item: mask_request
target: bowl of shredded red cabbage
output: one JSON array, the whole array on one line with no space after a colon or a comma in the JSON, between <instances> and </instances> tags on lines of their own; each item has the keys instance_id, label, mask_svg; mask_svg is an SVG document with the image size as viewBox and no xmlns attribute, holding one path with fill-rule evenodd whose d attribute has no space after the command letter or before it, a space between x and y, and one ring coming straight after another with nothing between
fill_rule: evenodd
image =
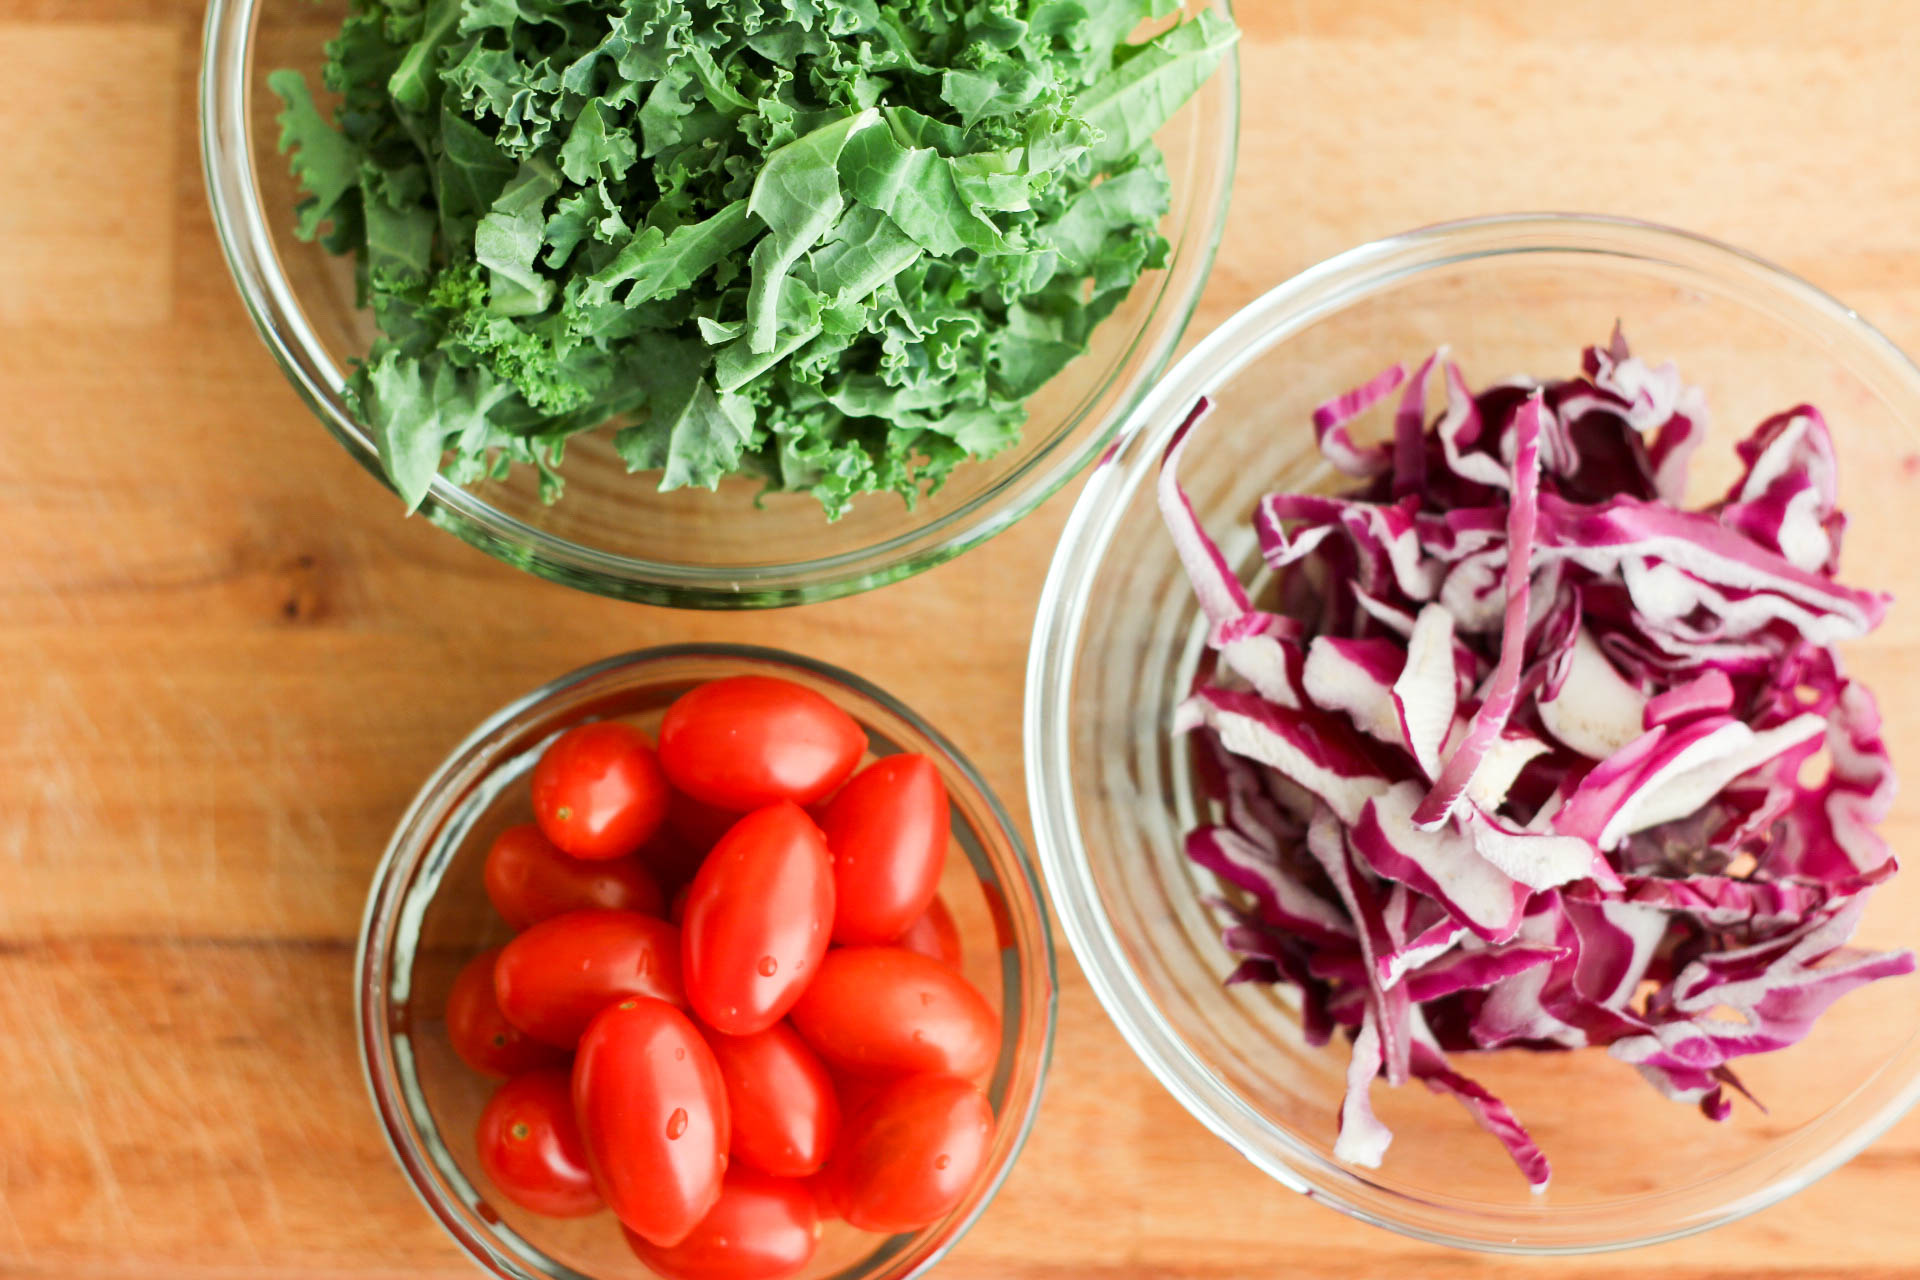
<instances>
[{"instance_id":1,"label":"bowl of shredded red cabbage","mask_svg":"<svg viewBox=\"0 0 1920 1280\"><path fill-rule=\"evenodd\" d=\"M1710 1225L1801 1185L1868 1137L1849 1107L1871 1096L1883 1123L1912 1101L1916 1032L1912 917L1899 909L1894 709L1874 694L1898 694L1899 540L1874 533L1898 512L1861 505L1920 470L1920 454L1870 355L1914 389L1914 369L1878 340L1853 365L1751 301L1754 282L1821 295L1717 246L1634 224L1546 220L1470 224L1351 254L1344 269L1379 292L1338 310L1326 296L1366 291L1323 266L1234 321L1174 374L1075 513L1050 585L1049 605L1080 603L1080 628L1065 642L1041 616L1028 714L1069 720L1065 774L1045 732L1033 764L1036 826L1068 929L1121 1027L1187 1105L1263 1167L1365 1217L1453 1243L1515 1249L1606 1247ZM1552 262L1564 239L1652 241L1666 268ZM1093 721L1129 734L1124 767L1071 764ZM1492 249L1478 268L1434 247L1449 237L1518 236L1530 254ZM1604 314L1592 338L1547 355L1555 339ZM1123 599L1146 617L1130 629L1100 625ZM1673 336L1709 379L1650 344ZM1049 851L1064 808L1081 830ZM1731 358L1751 330L1756 360Z\"/></svg>"}]
</instances>

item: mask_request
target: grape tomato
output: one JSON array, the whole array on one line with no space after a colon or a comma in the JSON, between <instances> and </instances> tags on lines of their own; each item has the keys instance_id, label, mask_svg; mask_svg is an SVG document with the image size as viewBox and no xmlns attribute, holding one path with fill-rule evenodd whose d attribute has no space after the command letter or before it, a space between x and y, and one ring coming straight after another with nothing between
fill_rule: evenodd
<instances>
[{"instance_id":1,"label":"grape tomato","mask_svg":"<svg viewBox=\"0 0 1920 1280\"><path fill-rule=\"evenodd\" d=\"M893 942L927 910L937 891L950 840L948 797L937 766L923 754L898 754L879 759L851 778L826 807L820 825L832 853L837 902L832 939L843 946Z\"/></svg>"},{"instance_id":2,"label":"grape tomato","mask_svg":"<svg viewBox=\"0 0 1920 1280\"><path fill-rule=\"evenodd\" d=\"M656 754L645 734L630 725L610 720L580 725L565 731L548 746L533 770L531 787L534 815L542 833L565 853L584 859L620 858L639 852L665 820L669 790Z\"/></svg>"},{"instance_id":3,"label":"grape tomato","mask_svg":"<svg viewBox=\"0 0 1920 1280\"><path fill-rule=\"evenodd\" d=\"M642 1262L667 1280L781 1280L803 1269L813 1256L821 1236L820 1217L811 1185L805 1181L773 1177L749 1168L730 1168L715 1206L686 1238L671 1247L660 1247L629 1230L628 1242Z\"/></svg>"},{"instance_id":4,"label":"grape tomato","mask_svg":"<svg viewBox=\"0 0 1920 1280\"><path fill-rule=\"evenodd\" d=\"M732 1135L730 1152L737 1161L777 1177L803 1178L819 1170L829 1154L840 1124L840 1109L833 1080L820 1060L788 1024L781 1022L753 1035L736 1037L712 1032L708 1037L726 1087Z\"/></svg>"},{"instance_id":5,"label":"grape tomato","mask_svg":"<svg viewBox=\"0 0 1920 1280\"><path fill-rule=\"evenodd\" d=\"M503 919L516 931L568 911L590 908L621 909L656 916L662 914L663 894L652 873L632 856L601 860L584 860L567 855L544 836L536 824L521 824L504 830L492 844L482 874L487 896Z\"/></svg>"},{"instance_id":6,"label":"grape tomato","mask_svg":"<svg viewBox=\"0 0 1920 1280\"><path fill-rule=\"evenodd\" d=\"M628 997L643 996L682 1006L687 1002L682 981L680 931L668 922L629 911L585 910L552 917L533 926L503 947L494 972L495 995L507 1020L536 1039L571 1049L594 1016L610 1004Z\"/></svg>"},{"instance_id":7,"label":"grape tomato","mask_svg":"<svg viewBox=\"0 0 1920 1280\"><path fill-rule=\"evenodd\" d=\"M506 1018L500 1009L495 995L495 966L502 949L494 947L475 956L464 966L451 987L446 1010L447 1034L456 1053L470 1068L489 1076L508 1077L541 1067L565 1063L564 1052L529 1036Z\"/></svg>"},{"instance_id":8,"label":"grape tomato","mask_svg":"<svg viewBox=\"0 0 1920 1280\"><path fill-rule=\"evenodd\" d=\"M886 1233L914 1231L941 1219L961 1202L986 1164L995 1125L990 1102L980 1090L963 1079L937 1075L914 1075L893 1083L850 1117L825 1177L837 1211L852 1227Z\"/></svg>"},{"instance_id":9,"label":"grape tomato","mask_svg":"<svg viewBox=\"0 0 1920 1280\"><path fill-rule=\"evenodd\" d=\"M834 906L832 868L823 836L801 808L784 800L747 815L716 846L694 880L685 909L682 937L683 967L690 1004L705 1024L725 1034L746 1035L765 1029L783 1018L819 969L828 944Z\"/></svg>"},{"instance_id":10,"label":"grape tomato","mask_svg":"<svg viewBox=\"0 0 1920 1280\"><path fill-rule=\"evenodd\" d=\"M518 1075L498 1088L481 1114L476 1137L479 1161L489 1180L504 1196L526 1209L549 1217L576 1217L598 1212L603 1203L587 1166L585 1146L574 1113L569 1072L562 1068L547 1068Z\"/></svg>"},{"instance_id":11,"label":"grape tomato","mask_svg":"<svg viewBox=\"0 0 1920 1280\"><path fill-rule=\"evenodd\" d=\"M784 800L807 806L829 794L847 778L867 747L866 735L852 717L822 694L790 681L765 676L739 676L709 682L684 693L667 711L660 730L660 761L674 788L707 805L742 813Z\"/></svg>"},{"instance_id":12,"label":"grape tomato","mask_svg":"<svg viewBox=\"0 0 1920 1280\"><path fill-rule=\"evenodd\" d=\"M992 1009L963 976L933 958L898 947L854 947L831 950L815 978L792 1010L792 1020L804 1039L832 1066L859 1074L872 1075L929 1072L971 1077L988 1068L998 1052L998 1020Z\"/></svg>"},{"instance_id":13,"label":"grape tomato","mask_svg":"<svg viewBox=\"0 0 1920 1280\"><path fill-rule=\"evenodd\" d=\"M623 1224L651 1244L668 1248L683 1241L716 1203L728 1163L729 1115L717 1062L699 1030L683 1012L660 1000L638 998L620 1001L601 1012L582 1035L572 1074L572 1096L596 1187Z\"/></svg>"}]
</instances>

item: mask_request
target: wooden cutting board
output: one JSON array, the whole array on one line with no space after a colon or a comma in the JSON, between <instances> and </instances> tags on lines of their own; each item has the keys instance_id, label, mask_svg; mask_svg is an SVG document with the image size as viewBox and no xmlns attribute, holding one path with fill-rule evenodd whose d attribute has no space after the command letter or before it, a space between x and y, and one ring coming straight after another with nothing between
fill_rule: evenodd
<instances>
[{"instance_id":1,"label":"wooden cutting board","mask_svg":"<svg viewBox=\"0 0 1920 1280\"><path fill-rule=\"evenodd\" d=\"M539 681L616 650L675 640L741 640L786 646L864 672L944 726L1021 814L1019 704L1030 613L1071 493L967 559L874 595L770 616L696 616L594 600L518 574L411 520L317 428L255 338L221 263L200 189L193 103L201 13L194 0L0 0L0 442L0 1278L464 1277L473 1273L402 1185L369 1115L349 1034L351 954L364 888L391 825L423 773L486 712ZM1513 208L1589 209L1641 215L1713 233L1783 262L1837 293L1911 348L1920 348L1920 79L1913 74L1915 5L1901 0L1550 0L1508 4L1391 0L1242 0L1247 93L1240 183L1226 245L1194 335L1297 269L1355 242L1432 220ZM955 1280L1301 1277L1905 1276L1920 1274L1920 1117L1908 1120L1840 1174L1756 1220L1630 1257L1526 1263L1447 1253L1353 1223L1278 1188L1205 1133L1137 1066L1064 953L1059 1051L1034 1140L991 1212L940 1271ZM1920 686L1881 691L1903 713Z\"/></svg>"}]
</instances>

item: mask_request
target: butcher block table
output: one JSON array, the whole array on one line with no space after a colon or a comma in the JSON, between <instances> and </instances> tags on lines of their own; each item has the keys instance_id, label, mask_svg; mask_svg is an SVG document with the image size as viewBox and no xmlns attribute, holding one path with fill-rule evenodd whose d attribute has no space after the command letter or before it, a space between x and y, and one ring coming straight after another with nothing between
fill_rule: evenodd
<instances>
[{"instance_id":1,"label":"butcher block table","mask_svg":"<svg viewBox=\"0 0 1920 1280\"><path fill-rule=\"evenodd\" d=\"M0 665L0 1277L59 1280L469 1276L475 1272L411 1196L370 1115L351 1036L351 959L364 892L391 827L425 772L489 711L542 681L615 651L675 641L738 641L783 646L856 670L897 693L952 735L1024 822L1019 705L1031 615L1072 491L983 549L922 577L850 600L771 614L697 615L602 601L519 574L400 511L312 420L257 340L223 267L202 193L193 106L202 7L193 0L0 0ZM1234 213L1193 337L1295 271L1351 244L1429 221L1518 208L1608 211L1679 224L1749 247L1825 285L1910 349L1920 349L1920 87L1912 0L1550 0L1502 5L1441 0L1242 0L1245 119ZM1809 1191L1730 1228L1635 1254L1537 1262L1455 1254L1360 1225L1279 1188L1209 1135L1162 1091L1114 1032L1063 945L1059 1032L1050 1084L1030 1146L990 1211L938 1272L948 1280L1226 1280L1230 1277L1920 1277L1920 1116ZM1881 693L1896 714L1910 712L1919 677Z\"/></svg>"}]
</instances>

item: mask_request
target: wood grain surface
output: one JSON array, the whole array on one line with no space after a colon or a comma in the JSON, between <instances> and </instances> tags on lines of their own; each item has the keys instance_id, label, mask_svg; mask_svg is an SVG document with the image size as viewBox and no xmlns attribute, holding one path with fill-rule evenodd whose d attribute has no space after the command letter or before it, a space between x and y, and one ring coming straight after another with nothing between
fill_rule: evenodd
<instances>
[{"instance_id":1,"label":"wood grain surface","mask_svg":"<svg viewBox=\"0 0 1920 1280\"><path fill-rule=\"evenodd\" d=\"M486 559L395 506L315 425L254 336L223 267L202 199L192 106L202 9L192 0L0 0L0 156L0 849L0 1276L85 1280L465 1276L472 1270L404 1188L370 1116L349 1034L351 952L364 889L388 831L420 777L480 717L529 686L611 651L671 640L728 639L784 645L862 671L943 725L1023 814L1018 707L1031 610L1071 493L965 560L870 596L767 616L694 616L570 594ZM1517 207L1634 213L1719 235L1789 265L1842 296L1909 348L1920 348L1920 91L1911 0L1537 0L1242 0L1247 86L1241 177L1228 236L1195 336L1298 268L1355 242L1437 219ZM1889 1277L1920 1274L1920 1117L1911 1118L1841 1173L1755 1220L1635 1255L1528 1263L1447 1253L1345 1220L1262 1179L1184 1113L1133 1060L1064 953L1059 1051L1034 1140L991 1212L940 1271L952 1280L1227 1280L1234 1277ZM968 638L928 666L923 634Z\"/></svg>"}]
</instances>

